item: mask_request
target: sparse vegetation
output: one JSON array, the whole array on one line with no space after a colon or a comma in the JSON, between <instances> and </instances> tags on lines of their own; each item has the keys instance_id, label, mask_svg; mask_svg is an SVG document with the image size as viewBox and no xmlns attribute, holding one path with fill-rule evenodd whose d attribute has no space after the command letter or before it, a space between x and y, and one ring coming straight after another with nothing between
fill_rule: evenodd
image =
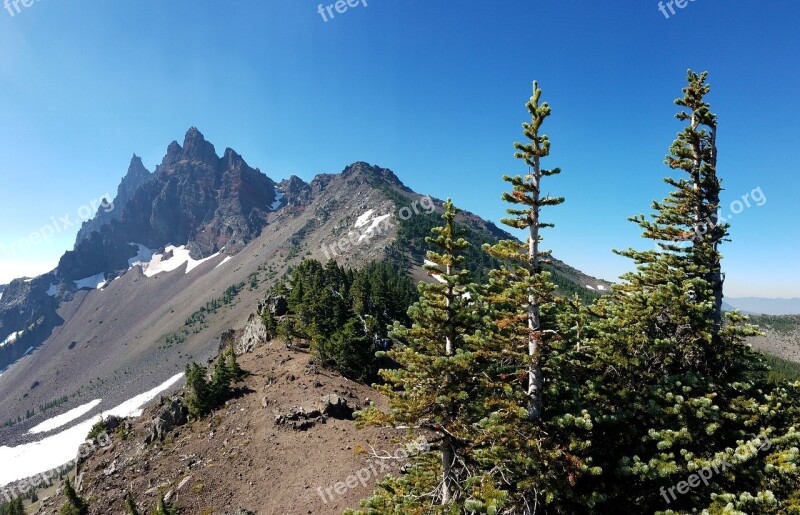
<instances>
[{"instance_id":1,"label":"sparse vegetation","mask_svg":"<svg viewBox=\"0 0 800 515\"><path fill-rule=\"evenodd\" d=\"M179 515L181 511L172 506L169 502L165 501L164 495L161 494L156 508L153 512L153 515Z\"/></svg>"},{"instance_id":2,"label":"sparse vegetation","mask_svg":"<svg viewBox=\"0 0 800 515\"><path fill-rule=\"evenodd\" d=\"M187 400L187 407L191 415L195 417L203 417L221 405L230 398L233 392L232 384L242 380L247 374L238 364L234 350L231 344L218 358L210 379L208 377L209 369L194 362L186 366L186 382L189 393Z\"/></svg>"},{"instance_id":3,"label":"sparse vegetation","mask_svg":"<svg viewBox=\"0 0 800 515\"><path fill-rule=\"evenodd\" d=\"M3 423L3 427L11 427L25 420L32 418L38 413L45 413L50 410L54 409L69 401L69 396L63 396L59 398L40 405L39 405L37 409L28 409L24 418L19 416L15 419L10 419ZM78 394L73 394L74 396Z\"/></svg>"},{"instance_id":4,"label":"sparse vegetation","mask_svg":"<svg viewBox=\"0 0 800 515\"><path fill-rule=\"evenodd\" d=\"M64 482L64 496L66 497L66 501L60 509L60 515L88 515L89 511L89 505L75 490L68 477Z\"/></svg>"},{"instance_id":5,"label":"sparse vegetation","mask_svg":"<svg viewBox=\"0 0 800 515\"><path fill-rule=\"evenodd\" d=\"M128 515L140 515L138 508L130 492L127 492L125 496L124 501L127 512Z\"/></svg>"},{"instance_id":6,"label":"sparse vegetation","mask_svg":"<svg viewBox=\"0 0 800 515\"><path fill-rule=\"evenodd\" d=\"M784 359L780 357L768 354L764 354L764 357L770 369L769 377L774 381L779 382L789 382L800 381L800 363Z\"/></svg>"},{"instance_id":7,"label":"sparse vegetation","mask_svg":"<svg viewBox=\"0 0 800 515\"><path fill-rule=\"evenodd\" d=\"M163 336L163 344L159 347L165 350L179 344L185 343L187 337L191 334L197 334L208 327L206 317L212 314L216 314L220 308L232 305L237 297L248 283L243 281L236 284L229 286L222 295L209 301L203 306L188 317L184 323L184 327L180 331ZM251 274L249 281L252 290L260 284L257 272L255 275Z\"/></svg>"},{"instance_id":8,"label":"sparse vegetation","mask_svg":"<svg viewBox=\"0 0 800 515\"><path fill-rule=\"evenodd\" d=\"M800 315L750 315L750 319L752 323L757 325L763 329L770 329L782 334L790 334L795 333L800 335Z\"/></svg>"}]
</instances>

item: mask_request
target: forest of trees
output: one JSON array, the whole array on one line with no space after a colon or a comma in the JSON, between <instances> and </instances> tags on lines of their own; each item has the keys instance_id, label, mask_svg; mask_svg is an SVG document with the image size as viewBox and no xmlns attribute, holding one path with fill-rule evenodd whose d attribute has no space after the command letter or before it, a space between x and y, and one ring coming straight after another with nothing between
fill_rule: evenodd
<instances>
[{"instance_id":1,"label":"forest of trees","mask_svg":"<svg viewBox=\"0 0 800 515\"><path fill-rule=\"evenodd\" d=\"M330 260L325 266L315 260L305 260L293 270L288 283L278 283L273 294L284 296L288 303L289 313L278 322L267 309L262 315L268 330L290 344L297 341L307 341L319 364L337 370L346 377L362 381L377 381L379 367L389 365L388 360L376 358L376 352L387 345L388 325L398 320L408 323L407 308L419 297L415 286L402 269L388 263L374 262L359 270L347 270Z\"/></svg>"},{"instance_id":2,"label":"forest of trees","mask_svg":"<svg viewBox=\"0 0 800 515\"><path fill-rule=\"evenodd\" d=\"M8 501L0 501L0 515L25 515L24 505L22 497L18 497Z\"/></svg>"},{"instance_id":3,"label":"forest of trees","mask_svg":"<svg viewBox=\"0 0 800 515\"><path fill-rule=\"evenodd\" d=\"M374 495L362 502L363 514L517 514L638 513L781 514L800 513L800 383L773 378L764 359L743 341L757 330L741 313L722 313L721 243L727 241L729 225L717 219L722 187L717 174L716 118L707 102L707 75L689 72L676 119L683 125L665 160L673 176L664 180L672 189L664 200L652 203L653 215L632 217L641 228L650 250L622 250L635 266L610 293L588 305L576 297L556 296L540 229L551 226L542 215L565 199L543 193L554 189L559 168L544 166L552 144L541 128L551 111L536 83L527 106L531 119L523 125L524 143L515 143L516 155L528 171L523 175L504 178L512 189L502 197L510 206L504 225L527 232L526 242L511 240L478 247L454 221L457 210L448 200L441 224L430 232L427 271L440 280L420 284L420 299L391 328L392 347L377 354L395 365L382 369L380 389L389 399L388 411L372 406L358 413L358 424L404 428L410 438L421 432L428 436L432 450L413 457L405 475L383 479ZM499 264L486 274L473 274L469 261L479 249Z\"/></svg>"}]
</instances>

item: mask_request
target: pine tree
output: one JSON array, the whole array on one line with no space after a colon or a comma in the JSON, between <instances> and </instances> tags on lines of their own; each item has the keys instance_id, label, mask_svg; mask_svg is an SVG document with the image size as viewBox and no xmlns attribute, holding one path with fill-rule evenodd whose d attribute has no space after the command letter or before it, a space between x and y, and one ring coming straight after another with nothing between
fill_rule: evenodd
<instances>
[{"instance_id":1,"label":"pine tree","mask_svg":"<svg viewBox=\"0 0 800 515\"><path fill-rule=\"evenodd\" d=\"M326 339L325 354L328 359L327 364L331 365L344 376L362 382L374 379L375 361L375 349L371 340L366 339L361 322L351 317L340 329L335 331L331 337Z\"/></svg>"},{"instance_id":2,"label":"pine tree","mask_svg":"<svg viewBox=\"0 0 800 515\"><path fill-rule=\"evenodd\" d=\"M516 240L505 240L493 246L486 246L492 256L518 264L512 268L503 268L509 288L518 292L522 290L526 296L529 365L527 391L529 398L528 412L531 420L538 421L542 415L543 374L541 359L545 338L540 319L543 296L547 296L553 289L542 266L548 262L549 251L540 250L541 230L553 224L541 222L541 207L559 205L565 199L542 194L541 185L543 178L561 173L558 168L542 169L541 159L549 155L551 143L547 135L540 134L541 125L551 113L550 105L545 102L540 104L541 90L534 80L533 94L526 106L532 118L530 123L523 123L523 132L529 143L515 143L515 157L524 161L528 168L526 176L502 177L513 186L512 192L503 194L503 200L519 207L510 208L506 211L511 217L502 219L502 223L515 229L528 229L527 242L521 246Z\"/></svg>"},{"instance_id":3,"label":"pine tree","mask_svg":"<svg viewBox=\"0 0 800 515\"><path fill-rule=\"evenodd\" d=\"M70 481L68 477L64 484L64 494L67 499L60 509L60 515L88 515L89 511L88 508L88 504L82 497L78 495Z\"/></svg>"},{"instance_id":4,"label":"pine tree","mask_svg":"<svg viewBox=\"0 0 800 515\"><path fill-rule=\"evenodd\" d=\"M7 515L25 515L25 511L22 497L18 497L10 501L8 504L0 505L0 513Z\"/></svg>"},{"instance_id":5,"label":"pine tree","mask_svg":"<svg viewBox=\"0 0 800 515\"><path fill-rule=\"evenodd\" d=\"M602 512L652 512L664 510L680 513L709 507L712 513L735 513L734 504L759 513L782 513L779 502L787 502L785 486L782 499L775 498L778 472L765 482L765 471L782 464L786 484L797 485L798 473L789 469L799 458L790 449L798 442L796 386L773 387L768 380L764 363L743 343L743 336L755 333L743 316L733 312L720 324L719 299L722 283L718 246L727 234L727 225L716 217L721 186L716 176L715 119L703 97L709 92L705 75L689 72L684 96L675 102L690 112L681 111L676 118L689 123L670 148L667 165L688 174L688 178L666 180L674 189L663 202L655 202L652 221L640 216L631 219L642 227L644 237L655 241L657 248L645 251L627 250L619 254L632 258L638 269L623 276L623 282L614 288L613 298L597 308L602 313L593 329L598 333L591 350L595 358L597 375L586 374L584 398L590 398L598 412L591 455L603 471L602 477L588 478L576 486L577 491L603 491L604 497L598 505ZM675 486L707 467L717 470L711 483L675 496ZM758 436L767 434L776 444L772 452L757 449Z\"/></svg>"},{"instance_id":6,"label":"pine tree","mask_svg":"<svg viewBox=\"0 0 800 515\"><path fill-rule=\"evenodd\" d=\"M575 491L574 487L583 477L599 475L602 471L591 456L595 412L589 400L596 396L581 383L594 368L590 350L596 332L592 325L590 311L576 300L552 299L553 288L543 271L538 286L541 332L549 336L541 352L541 369L543 380L541 416L533 421L529 415L530 398L526 389L529 339L527 302L528 289L504 269L491 271L489 284L479 289L479 311L484 314L484 329L469 339L469 346L478 358L476 384L482 403L480 413L484 416L477 425L479 429L473 441L472 455L482 476L482 490L473 495L473 508L483 513L494 507L498 513L581 513L602 501L602 492L591 488Z\"/></svg>"},{"instance_id":7,"label":"pine tree","mask_svg":"<svg viewBox=\"0 0 800 515\"><path fill-rule=\"evenodd\" d=\"M719 218L721 183L716 174L717 160L716 134L717 126L717 116L711 113L709 104L703 99L711 87L706 83L707 73L697 74L689 70L687 76L688 86L683 89L684 96L674 102L685 109L676 114L677 119L689 123L673 144L666 161L670 168L683 170L689 174L689 180L666 181L678 190L667 200L663 214L677 216L674 220L679 221L681 211L669 210L668 205L679 210L689 203L692 207L693 226L691 258L693 266L690 270L706 280L711 296L710 317L715 335L721 330L722 318L723 276L721 270L721 255L717 247L728 234L729 224Z\"/></svg>"},{"instance_id":8,"label":"pine tree","mask_svg":"<svg viewBox=\"0 0 800 515\"><path fill-rule=\"evenodd\" d=\"M277 334L277 322L270 308L267 305L263 310L261 314L262 320L264 324L266 332L267 339L272 340Z\"/></svg>"},{"instance_id":9,"label":"pine tree","mask_svg":"<svg viewBox=\"0 0 800 515\"><path fill-rule=\"evenodd\" d=\"M169 502L165 501L164 495L161 494L157 505L155 510L153 511L153 515L179 515L180 511L176 508L172 506Z\"/></svg>"},{"instance_id":10,"label":"pine tree","mask_svg":"<svg viewBox=\"0 0 800 515\"><path fill-rule=\"evenodd\" d=\"M676 104L689 110L681 110L675 118L690 122L671 146L666 162L672 169L684 171L689 178L666 178L665 182L674 188L663 202L653 202L654 213L650 221L642 215L630 219L643 228L643 237L656 241L656 249L641 251L630 249L617 253L633 259L638 271L623 276L624 283L616 290L621 298L620 306L629 309L629 318L639 320L635 327L641 344L665 351L664 361L659 364L662 371L669 373L689 369L713 373L725 370L729 360L738 358L727 355L731 347L724 341L753 334L753 328L741 326L737 317L723 328L721 324L721 294L722 290L721 257L718 247L727 235L729 225L718 219L721 182L716 175L716 118L703 98L711 89L706 83L707 73L697 74L689 70L687 78L689 84L684 90L684 96L676 100Z\"/></svg>"},{"instance_id":11,"label":"pine tree","mask_svg":"<svg viewBox=\"0 0 800 515\"><path fill-rule=\"evenodd\" d=\"M190 414L194 417L201 417L210 412L213 408L213 391L206 378L207 372L206 368L195 363L187 364L185 371L186 381L186 388L188 389L187 406Z\"/></svg>"},{"instance_id":12,"label":"pine tree","mask_svg":"<svg viewBox=\"0 0 800 515\"><path fill-rule=\"evenodd\" d=\"M283 340L286 345L290 347L292 346L295 340L294 324L291 315L286 314L283 318L278 324L276 334L279 339Z\"/></svg>"},{"instance_id":13,"label":"pine tree","mask_svg":"<svg viewBox=\"0 0 800 515\"><path fill-rule=\"evenodd\" d=\"M141 515L131 493L127 492L124 498L125 505L128 515Z\"/></svg>"},{"instance_id":14,"label":"pine tree","mask_svg":"<svg viewBox=\"0 0 800 515\"><path fill-rule=\"evenodd\" d=\"M240 382L248 376L248 372L247 372L241 368L237 361L236 354L232 342L231 342L222 357L227 375L230 379L230 382ZM229 382L228 387L231 386Z\"/></svg>"},{"instance_id":15,"label":"pine tree","mask_svg":"<svg viewBox=\"0 0 800 515\"><path fill-rule=\"evenodd\" d=\"M400 368L379 371L387 383L378 387L389 399L390 413L384 413L373 406L357 414L359 424L406 426L428 430L437 435L438 459L434 460L430 454L424 454L413 459L412 473L399 480L389 480L381 485L385 488L363 504L373 513L412 513L436 501L442 507L435 512L449 513L468 502L471 488L469 447L474 433L473 424L478 421L474 380L473 354L467 350L465 338L475 331L476 321L472 311L468 272L464 266L463 252L469 246L462 233L455 228L456 209L449 199L444 206L444 225L433 229L432 235L426 239L434 249L427 253L426 271L433 279L432 283L419 283L420 300L408 310L412 323L410 327L396 323L390 335L398 345L385 354L396 361Z\"/></svg>"}]
</instances>

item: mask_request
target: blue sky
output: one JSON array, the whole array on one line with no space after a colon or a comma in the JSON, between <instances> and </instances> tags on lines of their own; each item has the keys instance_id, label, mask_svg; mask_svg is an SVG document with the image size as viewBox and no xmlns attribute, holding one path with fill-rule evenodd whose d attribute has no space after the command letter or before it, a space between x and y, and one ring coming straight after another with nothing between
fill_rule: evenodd
<instances>
[{"instance_id":1,"label":"blue sky","mask_svg":"<svg viewBox=\"0 0 800 515\"><path fill-rule=\"evenodd\" d=\"M663 157L681 125L673 117L687 68L710 71L712 108L719 116L720 175L725 179L724 206L759 187L767 201L733 216L732 243L725 244L726 295L800 296L800 246L795 218L800 185L795 154L800 135L800 82L798 21L800 6L796 1L695 0L666 19L654 1L620 2L537 1L371 0L325 22L317 11L319 0L214 2L170 1L39 0L13 16L0 9L0 183L0 244L9 245L68 213L75 219L83 206L115 189L134 151L152 171L173 139L181 140L189 126L197 126L221 153L228 145L277 181L293 173L307 180L321 172L337 172L358 159L391 168L414 190L444 198L494 221L503 215L501 174L525 172L513 156L533 78L538 80L554 112L545 128L554 143L548 165L562 167L563 174L549 181L549 191L568 200L545 215L558 226L546 234L545 244L559 257L590 274L613 280L631 266L628 261L612 254L610 249L647 245L626 217L647 212L651 201L665 194ZM49 270L74 240L76 226L13 256L0 252L0 280Z\"/></svg>"}]
</instances>

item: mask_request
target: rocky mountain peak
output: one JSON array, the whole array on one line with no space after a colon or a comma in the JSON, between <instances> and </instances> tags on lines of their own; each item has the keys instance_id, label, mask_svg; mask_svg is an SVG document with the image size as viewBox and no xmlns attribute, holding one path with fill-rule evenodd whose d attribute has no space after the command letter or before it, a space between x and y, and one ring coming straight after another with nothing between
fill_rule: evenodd
<instances>
[{"instance_id":1,"label":"rocky mountain peak","mask_svg":"<svg viewBox=\"0 0 800 515\"><path fill-rule=\"evenodd\" d=\"M155 174L148 173L138 156L134 155L127 174L120 186L120 193L112 214L100 213L87 224L73 251L64 255L60 261L57 277L72 280L92 276L98 272L111 273L125 269L136 251L131 242L156 250L170 243L177 246L186 245L194 258L211 255L225 246L231 253L239 250L260 233L267 223L267 215L279 207L274 181L246 163L242 156L230 148L226 149L223 158L218 158L214 146L193 126L186 133L183 146L173 140Z\"/></svg>"},{"instance_id":2,"label":"rocky mountain peak","mask_svg":"<svg viewBox=\"0 0 800 515\"><path fill-rule=\"evenodd\" d=\"M278 184L278 189L286 194L287 205L296 206L306 204L311 201L312 191L310 185L295 175L291 175L289 179L284 180Z\"/></svg>"},{"instance_id":3,"label":"rocky mountain peak","mask_svg":"<svg viewBox=\"0 0 800 515\"><path fill-rule=\"evenodd\" d=\"M171 173L178 164L185 162L197 164L198 163L213 167L217 166L220 159L216 152L214 145L206 140L202 133L196 127L192 127L185 133L184 142L182 146L176 141L172 141L167 148L167 151L157 172L166 173Z\"/></svg>"},{"instance_id":4,"label":"rocky mountain peak","mask_svg":"<svg viewBox=\"0 0 800 515\"><path fill-rule=\"evenodd\" d=\"M96 232L103 226L121 217L125 207L140 187L151 179L153 175L144 165L140 157L133 153L129 166L118 187L116 195L113 199L112 208L110 210L105 204L98 209L94 218L83 223L76 238L76 245L88 239L92 232ZM112 199L103 199L107 202L112 201Z\"/></svg>"},{"instance_id":5,"label":"rocky mountain peak","mask_svg":"<svg viewBox=\"0 0 800 515\"><path fill-rule=\"evenodd\" d=\"M199 161L205 164L213 165L219 158L216 153L214 145L207 141L199 130L195 127L191 127L186 133L183 146L183 158L192 161Z\"/></svg>"},{"instance_id":6,"label":"rocky mountain peak","mask_svg":"<svg viewBox=\"0 0 800 515\"><path fill-rule=\"evenodd\" d=\"M348 166L343 170L342 175L345 177L358 177L366 179L377 178L406 189L404 185L396 175L391 170L367 163L362 161L358 161Z\"/></svg>"},{"instance_id":7,"label":"rocky mountain peak","mask_svg":"<svg viewBox=\"0 0 800 515\"><path fill-rule=\"evenodd\" d=\"M242 156L229 147L226 148L222 159L224 167L228 169L234 169L246 164Z\"/></svg>"},{"instance_id":8,"label":"rocky mountain peak","mask_svg":"<svg viewBox=\"0 0 800 515\"><path fill-rule=\"evenodd\" d=\"M123 179L123 181L135 182L142 178L149 178L151 174L145 167L139 155L133 154L126 174Z\"/></svg>"}]
</instances>

